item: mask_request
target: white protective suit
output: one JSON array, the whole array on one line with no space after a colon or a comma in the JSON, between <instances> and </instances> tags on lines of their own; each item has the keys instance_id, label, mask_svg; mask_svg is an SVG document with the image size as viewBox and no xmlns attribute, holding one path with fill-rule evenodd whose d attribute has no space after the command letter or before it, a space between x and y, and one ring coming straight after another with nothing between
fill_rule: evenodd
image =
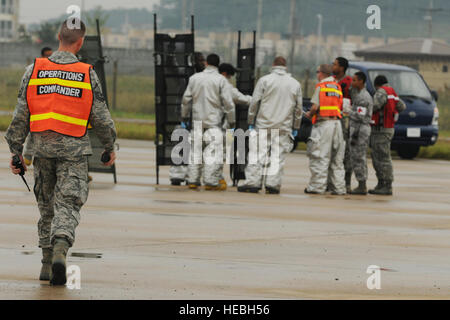
<instances>
[{"instance_id":1,"label":"white protective suit","mask_svg":"<svg viewBox=\"0 0 450 320\"><path fill-rule=\"evenodd\" d=\"M254 126L258 135L258 150L256 163L248 163L245 170L246 179L242 186L261 189L264 177L265 175L265 188L279 191L281 187L281 183L286 155L292 150L293 142L292 129L298 130L300 128L302 113L302 92L300 83L296 80L286 71L286 67L278 66L274 66L270 74L260 78L256 85L249 108L248 115L248 124ZM279 134L279 140L274 140L277 129ZM268 140L264 139L266 134L262 134L261 130L266 130ZM267 146L261 147L266 143L260 141L267 141Z\"/></svg>"},{"instance_id":2,"label":"white protective suit","mask_svg":"<svg viewBox=\"0 0 450 320\"><path fill-rule=\"evenodd\" d=\"M207 142L204 138L202 145L203 149L202 164L197 164L193 162L194 157L200 155L195 155L194 144L193 139L200 138L191 131L191 150L190 163L188 166L188 184L193 184L200 185L202 173L202 168L204 170L203 179L206 186L218 186L220 180L222 176L223 166L223 155L220 163L206 163L205 159L208 146L212 143L218 146L223 143L223 137L221 129L223 124L223 119L226 118L231 127L234 127L235 121L235 108L231 87L227 79L218 73L218 68L213 66L207 66L204 71L195 74L189 78L189 83L183 96L182 103L181 114L184 121L188 120L192 111L192 122L201 121L203 130L203 136L209 138ZM220 143L216 140L220 136Z\"/></svg>"},{"instance_id":3,"label":"white protective suit","mask_svg":"<svg viewBox=\"0 0 450 320\"><path fill-rule=\"evenodd\" d=\"M311 174L310 182L307 187L307 191L317 193L325 193L327 185L327 180L329 180L331 191L337 194L346 194L344 161L345 149L345 143L341 124L341 120L318 120L313 126L307 144L307 152L309 159L309 166ZM312 104L320 105L319 96L320 88L317 88L311 100ZM334 77L329 77L322 80L321 82L335 81Z\"/></svg>"}]
</instances>

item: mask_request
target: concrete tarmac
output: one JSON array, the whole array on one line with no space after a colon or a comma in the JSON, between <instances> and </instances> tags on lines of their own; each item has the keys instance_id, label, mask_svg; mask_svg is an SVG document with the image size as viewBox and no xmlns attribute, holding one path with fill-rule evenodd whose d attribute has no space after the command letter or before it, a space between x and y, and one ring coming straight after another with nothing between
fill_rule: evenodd
<instances>
[{"instance_id":1,"label":"concrete tarmac","mask_svg":"<svg viewBox=\"0 0 450 320\"><path fill-rule=\"evenodd\" d=\"M0 299L423 299L450 299L450 162L417 159L412 161L394 160L395 179L393 196L353 196L307 195L302 192L309 178L308 161L304 153L298 152L288 155L281 195L241 194L231 187L225 193L169 186L168 167L161 167L160 185L155 184L155 151L153 142L121 141L117 164L118 184L114 186L112 175L94 173L88 201L82 211L76 242L69 252L68 265L78 265L81 271L81 290L55 287L38 280L41 255L38 243L36 224L39 216L33 193L27 191L20 178L11 174L8 167L9 152L2 133L0 139L0 243ZM381 289L368 290L367 285L369 265L381 266ZM369 161L370 188L376 183L373 167ZM33 186L32 168L25 176Z\"/></svg>"}]
</instances>

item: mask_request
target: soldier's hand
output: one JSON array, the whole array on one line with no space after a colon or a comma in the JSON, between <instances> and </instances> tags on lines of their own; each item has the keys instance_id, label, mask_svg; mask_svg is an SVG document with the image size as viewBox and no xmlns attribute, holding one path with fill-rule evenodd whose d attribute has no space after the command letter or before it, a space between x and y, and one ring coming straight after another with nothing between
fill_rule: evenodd
<instances>
[{"instance_id":1,"label":"soldier's hand","mask_svg":"<svg viewBox=\"0 0 450 320\"><path fill-rule=\"evenodd\" d=\"M107 162L103 164L106 166L112 166L114 163L116 159L116 155L115 152L111 152L110 155L110 160Z\"/></svg>"},{"instance_id":2,"label":"soldier's hand","mask_svg":"<svg viewBox=\"0 0 450 320\"><path fill-rule=\"evenodd\" d=\"M12 173L16 175L20 173L21 170L13 165L13 161L12 156L13 158L14 154L11 155L10 164L10 168L12 172ZM22 161L23 168L24 166L24 171L27 171L27 167L25 163L22 155L19 156L21 163Z\"/></svg>"}]
</instances>

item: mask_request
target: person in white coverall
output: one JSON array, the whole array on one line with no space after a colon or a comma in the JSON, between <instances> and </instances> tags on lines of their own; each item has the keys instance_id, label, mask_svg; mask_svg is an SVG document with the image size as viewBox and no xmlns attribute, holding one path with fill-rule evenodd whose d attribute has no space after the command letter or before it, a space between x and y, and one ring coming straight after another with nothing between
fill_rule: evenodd
<instances>
[{"instance_id":1,"label":"person in white coverall","mask_svg":"<svg viewBox=\"0 0 450 320\"><path fill-rule=\"evenodd\" d=\"M340 119L342 116L343 94L340 86L332 76L332 66L327 64L321 64L317 71L317 78L319 82L311 99L312 107L305 115L312 119L313 125L310 136L307 143L307 152L309 159L309 165L311 176L309 183L303 192L314 194L322 194L326 192L328 178L332 194L341 195L346 194L344 161L345 147L345 143Z\"/></svg>"},{"instance_id":2,"label":"person in white coverall","mask_svg":"<svg viewBox=\"0 0 450 320\"><path fill-rule=\"evenodd\" d=\"M228 81L228 83L232 91L233 102L236 104L249 106L250 102L251 102L252 96L243 94L236 88L235 88L231 82L231 78L235 75L236 71L233 65L226 63L222 63L219 67L219 73L223 75Z\"/></svg>"},{"instance_id":3,"label":"person in white coverall","mask_svg":"<svg viewBox=\"0 0 450 320\"><path fill-rule=\"evenodd\" d=\"M249 108L248 115L249 130L257 132L258 138L257 142L258 146L256 161L252 164L250 157L245 170L246 179L242 185L238 186L238 191L257 193L262 187L264 178L265 192L271 194L276 194L280 193L283 170L287 154L292 150L295 137L300 127L302 114L302 93L300 83L291 76L286 70L286 60L282 57L276 57L273 64L271 73L259 79L256 85ZM254 144L255 140L250 139L250 144ZM255 146L249 145L250 150Z\"/></svg>"},{"instance_id":4,"label":"person in white coverall","mask_svg":"<svg viewBox=\"0 0 450 320\"><path fill-rule=\"evenodd\" d=\"M188 166L183 164L181 165L174 165L170 166L169 171L169 177L172 185L180 185L185 182L186 182L188 170ZM196 73L201 72L205 69L205 65L206 61L203 54L200 52L194 52L194 68ZM182 128L179 124L175 129L180 129Z\"/></svg>"},{"instance_id":5,"label":"person in white coverall","mask_svg":"<svg viewBox=\"0 0 450 320\"><path fill-rule=\"evenodd\" d=\"M191 147L187 179L189 188L196 189L200 186L203 169L203 180L206 190L225 190L226 188L218 182L223 179L223 138L222 127L225 116L231 128L235 126L235 106L233 102L232 92L228 80L218 73L218 67L221 59L215 54L211 54L207 57L205 70L190 77L188 85L182 99L182 103L181 114L183 121L188 121L192 110L192 120L193 128L191 132ZM195 127L196 123L201 123L202 127L201 132L196 132ZM203 138L202 143L194 143L194 139L202 139L198 134L203 132ZM195 149L196 145L202 145L202 150ZM207 161L212 159L211 155L216 159L213 161ZM186 126L183 122L181 126Z\"/></svg>"}]
</instances>

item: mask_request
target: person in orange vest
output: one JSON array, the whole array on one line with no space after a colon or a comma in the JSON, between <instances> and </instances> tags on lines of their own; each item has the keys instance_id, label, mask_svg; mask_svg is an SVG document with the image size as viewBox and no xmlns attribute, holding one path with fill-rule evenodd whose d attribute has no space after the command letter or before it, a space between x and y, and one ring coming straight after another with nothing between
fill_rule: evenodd
<instances>
[{"instance_id":1,"label":"person in orange vest","mask_svg":"<svg viewBox=\"0 0 450 320\"><path fill-rule=\"evenodd\" d=\"M373 123L371 129L370 143L372 162L377 175L378 182L375 188L368 191L370 194L387 195L392 195L393 169L391 155L391 141L394 135L394 126L398 114L406 109L406 105L398 96L395 91L388 83L387 78L383 75L378 75L374 80L374 84L376 91L374 96L373 113L372 119Z\"/></svg>"},{"instance_id":2,"label":"person in orange vest","mask_svg":"<svg viewBox=\"0 0 450 320\"><path fill-rule=\"evenodd\" d=\"M312 119L313 126L307 144L307 152L309 159L309 166L311 173L311 177L309 183L303 192L313 194L321 194L325 193L329 176L330 187L332 194L341 195L346 194L345 181L345 173L343 161L345 146L341 124L341 114L343 103L343 96L341 87L332 76L332 66L327 64L321 64L317 71L317 78L319 82L311 99L312 107L306 114L307 117Z\"/></svg>"},{"instance_id":3,"label":"person in orange vest","mask_svg":"<svg viewBox=\"0 0 450 320\"><path fill-rule=\"evenodd\" d=\"M34 149L34 191L41 217L38 223L39 245L42 249L43 257L39 280L50 280L51 285L64 285L66 281L66 254L75 241L75 230L80 221L80 211L88 196L88 156L92 154L87 128L89 122L105 148L105 166L112 166L115 161L114 144L116 137L115 127L102 93L100 81L91 65L79 62L76 56L83 44L86 28L83 22L78 19L70 19L62 23L59 33L59 49L48 58L37 58L33 64L28 67L23 77L13 118L5 136L14 159L18 156L25 172L27 168L22 156L23 144L29 132L31 132ZM10 165L11 171L15 174L21 173L22 169L11 158Z\"/></svg>"},{"instance_id":4,"label":"person in orange vest","mask_svg":"<svg viewBox=\"0 0 450 320\"><path fill-rule=\"evenodd\" d=\"M33 154L33 144L31 138L31 134L29 134L25 142L25 144L23 154L24 160L26 165L29 166L32 164ZM52 55L53 51L50 47L45 47L41 49L41 58L47 58Z\"/></svg>"},{"instance_id":5,"label":"person in orange vest","mask_svg":"<svg viewBox=\"0 0 450 320\"><path fill-rule=\"evenodd\" d=\"M338 83L341 87L344 99L351 99L350 91L352 84L352 77L345 74L349 64L347 59L342 57L337 57L333 63L333 73L334 77ZM344 137L345 142L346 140L346 145L344 158L345 178L347 193L350 193L351 189L351 185L352 169L350 152L349 147L349 118L344 111L341 121Z\"/></svg>"}]
</instances>

